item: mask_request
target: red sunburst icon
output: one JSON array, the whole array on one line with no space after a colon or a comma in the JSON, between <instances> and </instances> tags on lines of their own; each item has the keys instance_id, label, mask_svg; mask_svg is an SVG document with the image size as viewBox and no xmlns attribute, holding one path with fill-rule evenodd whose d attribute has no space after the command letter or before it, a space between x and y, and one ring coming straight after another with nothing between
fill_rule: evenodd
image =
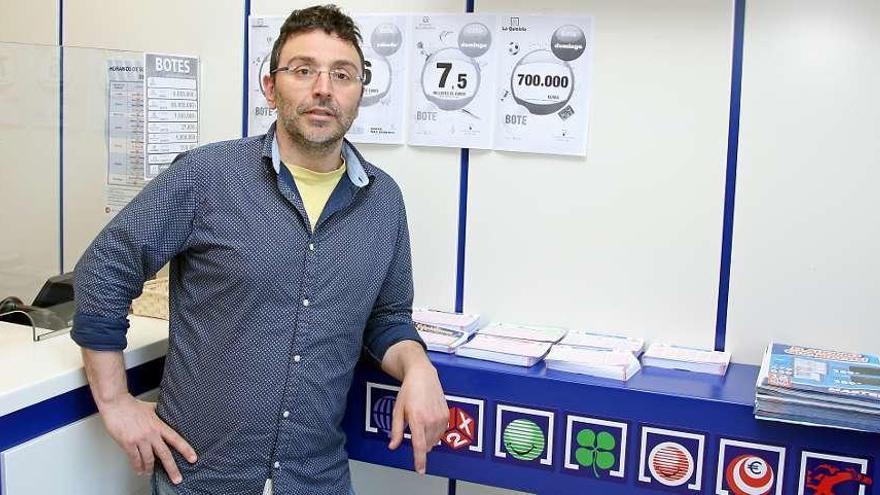
<instances>
[{"instance_id":1,"label":"red sunburst icon","mask_svg":"<svg viewBox=\"0 0 880 495\"><path fill-rule=\"evenodd\" d=\"M679 486L685 484L692 477L694 470L694 462L693 457L687 449L678 443L672 442L663 442L656 445L651 451L648 457L648 467L653 477L662 484L668 486Z\"/></svg>"}]
</instances>

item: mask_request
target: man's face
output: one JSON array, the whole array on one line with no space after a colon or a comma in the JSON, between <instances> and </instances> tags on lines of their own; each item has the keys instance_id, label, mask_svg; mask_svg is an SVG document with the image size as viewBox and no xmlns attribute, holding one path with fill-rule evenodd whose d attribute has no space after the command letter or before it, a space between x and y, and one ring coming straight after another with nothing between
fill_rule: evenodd
<instances>
[{"instance_id":1,"label":"man's face","mask_svg":"<svg viewBox=\"0 0 880 495\"><path fill-rule=\"evenodd\" d=\"M263 82L270 107L277 108L278 125L299 145L313 149L331 149L336 146L348 130L356 116L362 93L362 84L356 80L348 85L332 78L328 71L346 71L355 76L361 75L361 61L354 47L334 34L328 34L319 29L290 36L282 47L277 67L308 67L315 71L321 71L316 78L307 81L291 72L276 72L274 79L267 74Z\"/></svg>"}]
</instances>

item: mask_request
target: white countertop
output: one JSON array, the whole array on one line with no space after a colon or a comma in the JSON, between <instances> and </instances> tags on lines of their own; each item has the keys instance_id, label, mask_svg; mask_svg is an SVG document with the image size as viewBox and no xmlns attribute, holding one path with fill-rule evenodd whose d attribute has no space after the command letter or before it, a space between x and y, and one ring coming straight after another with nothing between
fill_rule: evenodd
<instances>
[{"instance_id":1,"label":"white countertop","mask_svg":"<svg viewBox=\"0 0 880 495\"><path fill-rule=\"evenodd\" d=\"M87 384L79 346L66 334L38 342L32 342L32 327L4 322L0 322L0 417L80 387ZM128 346L124 352L125 366L129 369L165 355L167 351L168 321L129 315L131 325L127 334Z\"/></svg>"}]
</instances>

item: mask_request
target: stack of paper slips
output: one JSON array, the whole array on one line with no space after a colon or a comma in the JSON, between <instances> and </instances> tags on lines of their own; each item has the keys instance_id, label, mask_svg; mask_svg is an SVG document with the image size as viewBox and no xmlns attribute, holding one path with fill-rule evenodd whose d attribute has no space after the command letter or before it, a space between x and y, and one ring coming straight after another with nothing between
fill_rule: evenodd
<instances>
[{"instance_id":1,"label":"stack of paper slips","mask_svg":"<svg viewBox=\"0 0 880 495\"><path fill-rule=\"evenodd\" d=\"M494 323L479 330L473 339L457 349L456 355L467 357L523 366L531 366L541 361L549 351L552 345L562 339L568 331L564 328L504 323Z\"/></svg>"},{"instance_id":2,"label":"stack of paper slips","mask_svg":"<svg viewBox=\"0 0 880 495\"><path fill-rule=\"evenodd\" d=\"M725 376L730 360L730 352L705 350L659 343L652 343L642 355L642 365L646 367L657 367L675 369Z\"/></svg>"},{"instance_id":3,"label":"stack of paper slips","mask_svg":"<svg viewBox=\"0 0 880 495\"><path fill-rule=\"evenodd\" d=\"M599 349L625 351L630 352L636 357L642 354L644 347L644 339L591 332L584 330L571 329L559 343L559 345L564 345Z\"/></svg>"},{"instance_id":4,"label":"stack of paper slips","mask_svg":"<svg viewBox=\"0 0 880 495\"><path fill-rule=\"evenodd\" d=\"M508 338L485 334L478 332L470 341L460 346L456 351L456 355L460 356L521 366L531 366L541 361L551 348L552 343L521 339Z\"/></svg>"},{"instance_id":5,"label":"stack of paper slips","mask_svg":"<svg viewBox=\"0 0 880 495\"><path fill-rule=\"evenodd\" d=\"M480 315L466 314L419 308L414 310L412 315L414 326L430 351L449 353L454 351L456 347L467 341L480 325Z\"/></svg>"},{"instance_id":6,"label":"stack of paper slips","mask_svg":"<svg viewBox=\"0 0 880 495\"><path fill-rule=\"evenodd\" d=\"M613 350L564 345L560 343L552 347L548 355L544 358L547 368L611 379L627 381L641 369L638 359L629 350Z\"/></svg>"},{"instance_id":7,"label":"stack of paper slips","mask_svg":"<svg viewBox=\"0 0 880 495\"><path fill-rule=\"evenodd\" d=\"M520 339L539 342L557 343L567 334L568 330L563 328L546 326L524 325L505 323L494 323L480 330L480 334L515 339Z\"/></svg>"}]
</instances>

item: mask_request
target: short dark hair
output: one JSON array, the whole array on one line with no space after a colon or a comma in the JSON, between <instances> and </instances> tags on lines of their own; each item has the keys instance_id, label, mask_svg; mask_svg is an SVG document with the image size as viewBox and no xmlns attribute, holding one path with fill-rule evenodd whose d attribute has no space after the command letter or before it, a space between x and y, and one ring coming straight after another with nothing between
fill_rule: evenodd
<instances>
[{"instance_id":1,"label":"short dark hair","mask_svg":"<svg viewBox=\"0 0 880 495\"><path fill-rule=\"evenodd\" d=\"M333 34L350 43L356 50L360 59L362 71L364 67L364 56L360 45L362 38L358 27L352 18L341 11L336 5L329 4L325 5L317 5L298 10L294 10L281 26L279 34L273 45L270 62L270 70L273 77L278 66L282 47L289 38L297 33L309 32L320 29L329 34Z\"/></svg>"}]
</instances>

